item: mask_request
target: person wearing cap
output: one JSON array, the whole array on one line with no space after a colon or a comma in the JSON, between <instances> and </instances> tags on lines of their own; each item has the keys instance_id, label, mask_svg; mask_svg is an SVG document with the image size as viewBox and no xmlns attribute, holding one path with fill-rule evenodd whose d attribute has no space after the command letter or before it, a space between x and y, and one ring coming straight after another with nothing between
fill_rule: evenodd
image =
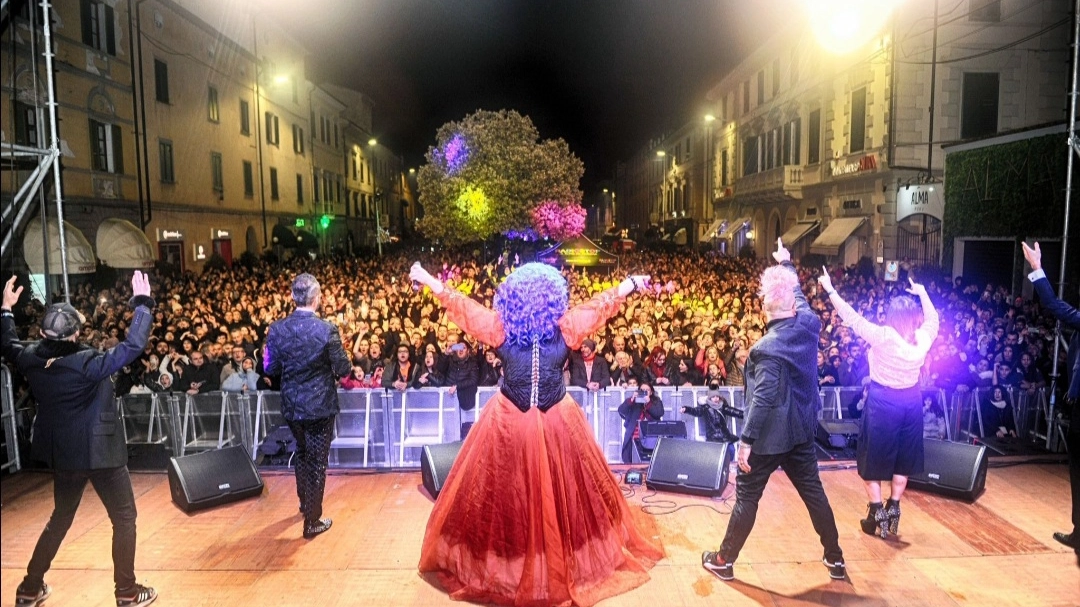
<instances>
[{"instance_id":1,"label":"person wearing cap","mask_svg":"<svg viewBox=\"0 0 1080 607\"><path fill-rule=\"evenodd\" d=\"M569 385L584 388L593 391L597 391L609 387L611 383L610 369L603 359L597 360L596 351L597 347L596 342L591 339L584 339L579 351L571 352L570 357L570 372Z\"/></svg>"},{"instance_id":2,"label":"person wearing cap","mask_svg":"<svg viewBox=\"0 0 1080 607\"><path fill-rule=\"evenodd\" d=\"M479 369L476 358L472 355L469 345L464 341L460 341L450 346L450 353L446 362L446 372L444 385L448 387L448 393L457 395L459 406L462 410L472 410L476 405L476 398L479 375Z\"/></svg>"},{"instance_id":3,"label":"person wearing cap","mask_svg":"<svg viewBox=\"0 0 1080 607\"><path fill-rule=\"evenodd\" d=\"M15 276L6 283L0 308L0 352L26 377L38 406L33 428L32 457L49 465L54 471L54 510L36 545L25 576L15 592L17 607L37 607L51 595L51 589L43 579L72 523L88 481L103 503L113 526L112 550L116 605L120 607L144 607L158 598L154 590L137 583L134 568L136 545L136 506L127 465L127 451L122 422L116 409L112 376L140 356L149 338L155 301L151 298L148 277L136 270L132 279L133 296L128 304L135 310L124 341L106 351L99 351L77 342L85 318L68 303L54 304L47 308L39 330L43 340L25 347L18 342L12 310L24 288L15 288Z\"/></svg>"}]
</instances>

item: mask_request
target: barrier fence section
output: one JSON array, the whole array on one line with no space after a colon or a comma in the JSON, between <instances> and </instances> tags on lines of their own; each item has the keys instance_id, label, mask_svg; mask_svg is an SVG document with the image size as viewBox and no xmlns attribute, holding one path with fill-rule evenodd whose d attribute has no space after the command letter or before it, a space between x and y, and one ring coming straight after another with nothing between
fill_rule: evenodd
<instances>
[{"instance_id":1,"label":"barrier fence section","mask_svg":"<svg viewBox=\"0 0 1080 607\"><path fill-rule=\"evenodd\" d=\"M132 445L161 445L170 455L179 456L240 444L256 462L273 465L290 465L295 446L281 412L281 397L279 392L260 391L240 393L214 392L192 395L181 393L132 394L117 398L127 442ZM420 466L423 446L460 440L498 388L481 386L471 407L465 408L447 387L402 391L377 389L339 390L340 411L335 421L330 467L385 468ZM1049 406L1045 390L1029 391L992 387L952 392L936 389L923 391L925 407L941 412L944 440L966 442L1012 430L1020 439L1037 443L1060 434L1048 418ZM614 387L596 392L570 386L567 391L580 406L608 463L620 463L625 424L618 414L619 405L634 395L634 389ZM707 387L657 387L655 392L664 404L663 421L684 421L689 440L705 440L707 430L704 419L684 414L681 408L702 404L710 393ZM859 387L821 389L821 420L849 419L860 416L864 390ZM4 447L9 458L3 469L20 469L10 371L2 367ZM721 387L719 393L734 409L746 409L742 387ZM729 429L738 436L743 420L731 417ZM1053 449L1064 449L1064 440L1053 440Z\"/></svg>"},{"instance_id":2,"label":"barrier fence section","mask_svg":"<svg viewBox=\"0 0 1080 607\"><path fill-rule=\"evenodd\" d=\"M0 400L2 404L3 446L7 458L0 469L5 471L14 472L21 469L21 464L18 446L18 439L15 414L15 404L12 377L7 365L0 365Z\"/></svg>"}]
</instances>

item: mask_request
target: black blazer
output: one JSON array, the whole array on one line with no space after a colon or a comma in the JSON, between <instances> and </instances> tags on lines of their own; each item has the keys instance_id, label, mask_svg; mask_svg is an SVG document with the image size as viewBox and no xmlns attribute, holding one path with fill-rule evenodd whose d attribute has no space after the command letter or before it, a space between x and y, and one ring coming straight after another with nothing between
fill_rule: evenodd
<instances>
[{"instance_id":1,"label":"black blazer","mask_svg":"<svg viewBox=\"0 0 1080 607\"><path fill-rule=\"evenodd\" d=\"M569 385L587 389L587 385L590 381L598 383L601 389L608 388L611 384L611 377L608 365L604 358L600 356L596 356L593 361L591 373L591 377L587 374L584 360L579 350L570 353L569 381Z\"/></svg>"},{"instance_id":2,"label":"black blazer","mask_svg":"<svg viewBox=\"0 0 1080 607\"><path fill-rule=\"evenodd\" d=\"M0 348L5 359L13 364L27 379L38 407L33 426L32 457L58 470L79 470L114 468L127 465L127 452L123 426L116 406L112 376L137 358L146 346L153 321L151 310L155 302L145 295L132 298L135 313L124 342L104 352L69 341L43 340L25 347L18 343L13 319L5 315L0 321Z\"/></svg>"},{"instance_id":3,"label":"black blazer","mask_svg":"<svg viewBox=\"0 0 1080 607\"><path fill-rule=\"evenodd\" d=\"M1072 399L1080 398L1080 311L1057 298L1048 280L1044 277L1034 281L1033 285L1041 303L1055 318L1061 321L1064 326L1071 328L1074 332L1069 342L1069 347L1067 359L1067 367L1069 371L1069 381L1067 394Z\"/></svg>"},{"instance_id":4,"label":"black blazer","mask_svg":"<svg viewBox=\"0 0 1080 607\"><path fill-rule=\"evenodd\" d=\"M268 375L281 377L281 393L282 413L285 419L291 421L328 418L339 413L338 378L346 376L352 371L351 363L343 348L338 327L319 318L311 311L298 309L287 317L272 324L267 334L264 367Z\"/></svg>"},{"instance_id":5,"label":"black blazer","mask_svg":"<svg viewBox=\"0 0 1080 607\"><path fill-rule=\"evenodd\" d=\"M820 320L809 306L799 284L794 289L797 313L794 317L772 321L767 326L767 333L750 350L745 370L747 408L741 438L744 443L752 445L752 452L763 455L773 455L783 453L814 439L818 412L822 408L817 379L817 343L821 328ZM783 266L794 273L796 268L789 262L784 262Z\"/></svg>"}]
</instances>

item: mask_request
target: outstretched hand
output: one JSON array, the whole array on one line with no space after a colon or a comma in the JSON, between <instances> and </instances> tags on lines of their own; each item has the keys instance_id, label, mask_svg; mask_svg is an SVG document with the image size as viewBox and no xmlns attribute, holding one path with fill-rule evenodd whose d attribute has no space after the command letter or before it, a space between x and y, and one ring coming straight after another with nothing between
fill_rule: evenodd
<instances>
[{"instance_id":1,"label":"outstretched hand","mask_svg":"<svg viewBox=\"0 0 1080 607\"><path fill-rule=\"evenodd\" d=\"M835 290L831 282L831 278L825 266L822 266L822 274L818 277L818 281L822 288L826 293L830 293Z\"/></svg>"},{"instance_id":2,"label":"outstretched hand","mask_svg":"<svg viewBox=\"0 0 1080 607\"><path fill-rule=\"evenodd\" d=\"M12 275L5 285L3 294L2 307L7 310L12 310L17 303L22 293L24 287L20 286L16 289L15 284L17 279L16 275Z\"/></svg>"},{"instance_id":3,"label":"outstretched hand","mask_svg":"<svg viewBox=\"0 0 1080 607\"><path fill-rule=\"evenodd\" d=\"M910 277L909 278L910 287L907 290L908 293L921 297L927 296L927 292L924 285L917 283Z\"/></svg>"},{"instance_id":4,"label":"outstretched hand","mask_svg":"<svg viewBox=\"0 0 1080 607\"><path fill-rule=\"evenodd\" d=\"M777 250L772 253L773 258L775 259L777 263L781 263L792 260L791 259L790 251L784 247L781 238L777 238Z\"/></svg>"},{"instance_id":5,"label":"outstretched hand","mask_svg":"<svg viewBox=\"0 0 1080 607\"><path fill-rule=\"evenodd\" d=\"M1026 260L1031 267L1033 272L1041 269L1041 249L1039 243L1036 241L1033 248L1023 241L1021 242L1023 254Z\"/></svg>"},{"instance_id":6,"label":"outstretched hand","mask_svg":"<svg viewBox=\"0 0 1080 607\"><path fill-rule=\"evenodd\" d=\"M437 295L442 292L444 287L441 281L432 276L417 260L410 268L410 279L428 287Z\"/></svg>"},{"instance_id":7,"label":"outstretched hand","mask_svg":"<svg viewBox=\"0 0 1080 607\"><path fill-rule=\"evenodd\" d=\"M149 280L148 276L137 269L133 274L132 279L133 296L150 296L151 292Z\"/></svg>"},{"instance_id":8,"label":"outstretched hand","mask_svg":"<svg viewBox=\"0 0 1080 607\"><path fill-rule=\"evenodd\" d=\"M643 290L648 288L651 276L646 274L630 275L622 281L618 286L618 293L620 297L625 297L637 290Z\"/></svg>"}]
</instances>

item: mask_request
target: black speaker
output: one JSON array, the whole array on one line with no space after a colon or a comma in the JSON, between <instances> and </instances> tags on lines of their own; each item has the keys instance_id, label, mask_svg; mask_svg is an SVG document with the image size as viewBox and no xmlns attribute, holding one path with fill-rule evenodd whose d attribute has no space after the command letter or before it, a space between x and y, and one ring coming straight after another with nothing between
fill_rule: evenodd
<instances>
[{"instance_id":1,"label":"black speaker","mask_svg":"<svg viewBox=\"0 0 1080 607\"><path fill-rule=\"evenodd\" d=\"M924 442L924 473L910 476L908 487L974 502L984 490L987 471L986 446L927 439Z\"/></svg>"},{"instance_id":2,"label":"black speaker","mask_svg":"<svg viewBox=\"0 0 1080 607\"><path fill-rule=\"evenodd\" d=\"M727 484L729 443L706 442L666 437L661 437L653 451L646 479L646 486L653 490L674 492L713 497L721 496Z\"/></svg>"},{"instance_id":3,"label":"black speaker","mask_svg":"<svg viewBox=\"0 0 1080 607\"><path fill-rule=\"evenodd\" d=\"M816 432L816 439L825 447L836 449L843 449L850 446L855 446L860 430L860 422L856 420L819 420L819 425Z\"/></svg>"},{"instance_id":4,"label":"black speaker","mask_svg":"<svg viewBox=\"0 0 1080 607\"><path fill-rule=\"evenodd\" d=\"M422 450L421 471L423 485L431 496L437 499L449 472L455 461L462 444L462 440L450 443L442 444L425 445Z\"/></svg>"},{"instance_id":5,"label":"black speaker","mask_svg":"<svg viewBox=\"0 0 1080 607\"><path fill-rule=\"evenodd\" d=\"M650 451L654 450L660 438L665 437L686 439L687 435L686 427L684 421L668 421L664 420L660 421L643 420L639 422L640 438L642 447Z\"/></svg>"},{"instance_id":6,"label":"black speaker","mask_svg":"<svg viewBox=\"0 0 1080 607\"><path fill-rule=\"evenodd\" d=\"M173 500L185 513L261 495L264 486L261 476L243 447L237 446L218 450L208 451L187 456L169 458L168 476Z\"/></svg>"}]
</instances>

